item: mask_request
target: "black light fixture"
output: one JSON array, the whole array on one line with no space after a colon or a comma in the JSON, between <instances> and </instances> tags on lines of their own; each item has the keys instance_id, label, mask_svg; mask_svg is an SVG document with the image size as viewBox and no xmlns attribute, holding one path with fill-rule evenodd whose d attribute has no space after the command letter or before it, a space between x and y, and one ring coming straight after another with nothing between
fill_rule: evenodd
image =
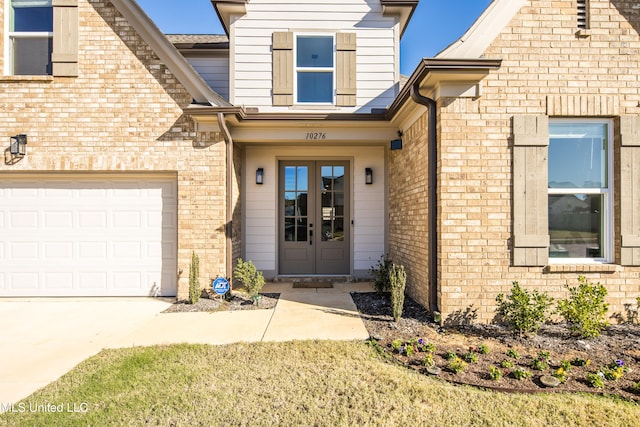
<instances>
[{"instance_id":1,"label":"black light fixture","mask_svg":"<svg viewBox=\"0 0 640 427\"><path fill-rule=\"evenodd\" d=\"M258 185L262 185L264 182L264 169L262 168L257 168L256 173L256 184Z\"/></svg>"},{"instance_id":2,"label":"black light fixture","mask_svg":"<svg viewBox=\"0 0 640 427\"><path fill-rule=\"evenodd\" d=\"M369 185L373 184L373 173L372 168L365 168L365 184Z\"/></svg>"},{"instance_id":3,"label":"black light fixture","mask_svg":"<svg viewBox=\"0 0 640 427\"><path fill-rule=\"evenodd\" d=\"M21 134L10 137L10 154L14 156L20 157L24 157L26 155L27 135L25 134Z\"/></svg>"},{"instance_id":4,"label":"black light fixture","mask_svg":"<svg viewBox=\"0 0 640 427\"><path fill-rule=\"evenodd\" d=\"M390 143L390 149L393 150L397 150L402 149L402 138L403 134L402 131L398 131L398 139L391 140Z\"/></svg>"}]
</instances>

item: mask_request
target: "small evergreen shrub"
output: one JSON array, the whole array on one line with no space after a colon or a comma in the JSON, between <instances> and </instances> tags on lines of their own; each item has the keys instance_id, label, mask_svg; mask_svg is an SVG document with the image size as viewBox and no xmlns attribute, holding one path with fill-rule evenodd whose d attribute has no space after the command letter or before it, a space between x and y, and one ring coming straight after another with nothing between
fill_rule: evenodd
<instances>
[{"instance_id":1,"label":"small evergreen shrub","mask_svg":"<svg viewBox=\"0 0 640 427\"><path fill-rule=\"evenodd\" d=\"M373 278L374 282L373 284L376 291L381 294L390 292L391 289L389 279L389 275L392 264L392 261L386 257L382 256L377 262L376 266L370 268L369 271L370 274Z\"/></svg>"},{"instance_id":2,"label":"small evergreen shrub","mask_svg":"<svg viewBox=\"0 0 640 427\"><path fill-rule=\"evenodd\" d=\"M234 269L234 278L240 281L256 304L258 303L259 298L259 293L266 282L262 273L263 272L258 271L252 261L245 262L240 257Z\"/></svg>"},{"instance_id":3,"label":"small evergreen shrub","mask_svg":"<svg viewBox=\"0 0 640 427\"><path fill-rule=\"evenodd\" d=\"M531 378L532 375L531 372L521 367L519 367L512 372L512 375L515 379L520 380Z\"/></svg>"},{"instance_id":4,"label":"small evergreen shrub","mask_svg":"<svg viewBox=\"0 0 640 427\"><path fill-rule=\"evenodd\" d=\"M548 351L541 351L536 358L534 358L531 364L532 369L536 370L541 371L547 370L549 367L550 355Z\"/></svg>"},{"instance_id":5,"label":"small evergreen shrub","mask_svg":"<svg viewBox=\"0 0 640 427\"><path fill-rule=\"evenodd\" d=\"M486 355L490 353L489 347L485 344L479 344L477 348L477 352L480 354Z\"/></svg>"},{"instance_id":6,"label":"small evergreen shrub","mask_svg":"<svg viewBox=\"0 0 640 427\"><path fill-rule=\"evenodd\" d=\"M517 360L518 359L521 357L519 353L515 350L513 349L509 349L507 352L507 356L509 357Z\"/></svg>"},{"instance_id":7,"label":"small evergreen shrub","mask_svg":"<svg viewBox=\"0 0 640 427\"><path fill-rule=\"evenodd\" d=\"M591 387L598 388L604 388L605 382L605 377L603 373L601 372L597 372L595 373L591 373L587 374L586 379L588 383Z\"/></svg>"},{"instance_id":8,"label":"small evergreen shrub","mask_svg":"<svg viewBox=\"0 0 640 427\"><path fill-rule=\"evenodd\" d=\"M492 365L491 365L489 369L489 376L491 380L496 381L500 381L503 377L503 372L498 368Z\"/></svg>"},{"instance_id":9,"label":"small evergreen shrub","mask_svg":"<svg viewBox=\"0 0 640 427\"><path fill-rule=\"evenodd\" d=\"M500 364L501 367L506 369L510 369L514 367L514 365L513 361L506 359L505 359L501 361Z\"/></svg>"},{"instance_id":10,"label":"small evergreen shrub","mask_svg":"<svg viewBox=\"0 0 640 427\"><path fill-rule=\"evenodd\" d=\"M189 293L188 304L194 304L198 302L200 298L202 292L199 281L199 258L193 250L192 257L190 266L189 279Z\"/></svg>"},{"instance_id":11,"label":"small evergreen shrub","mask_svg":"<svg viewBox=\"0 0 640 427\"><path fill-rule=\"evenodd\" d=\"M470 351L464 354L463 354L462 358L468 363L476 363L478 360L478 353L477 353L474 351Z\"/></svg>"},{"instance_id":12,"label":"small evergreen shrub","mask_svg":"<svg viewBox=\"0 0 640 427\"><path fill-rule=\"evenodd\" d=\"M389 281L391 288L391 302L394 321L397 322L401 319L404 304L406 280L406 273L403 265L392 264L389 274Z\"/></svg>"},{"instance_id":13,"label":"small evergreen shrub","mask_svg":"<svg viewBox=\"0 0 640 427\"><path fill-rule=\"evenodd\" d=\"M609 325L605 317L608 310L608 304L604 302L607 295L605 287L599 283L595 284L589 283L584 276L579 276L578 280L579 284L575 287L566 286L570 293L569 298L558 301L557 311L569 324L570 330L584 338L598 337L603 329Z\"/></svg>"},{"instance_id":14,"label":"small evergreen shrub","mask_svg":"<svg viewBox=\"0 0 640 427\"><path fill-rule=\"evenodd\" d=\"M497 311L503 318L503 319L522 335L528 333L536 333L540 326L548 320L548 312L553 300L545 292L539 293L535 289L531 295L527 290L520 287L517 281L514 281L510 295L506 296L501 293L495 298L498 305Z\"/></svg>"}]
</instances>

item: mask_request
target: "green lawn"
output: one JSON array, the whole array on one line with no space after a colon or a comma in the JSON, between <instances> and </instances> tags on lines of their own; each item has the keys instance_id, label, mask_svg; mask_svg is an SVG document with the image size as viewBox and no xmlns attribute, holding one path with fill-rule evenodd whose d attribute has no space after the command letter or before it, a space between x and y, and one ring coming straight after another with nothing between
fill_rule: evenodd
<instances>
[{"instance_id":1,"label":"green lawn","mask_svg":"<svg viewBox=\"0 0 640 427\"><path fill-rule=\"evenodd\" d=\"M581 395L553 394L522 395L493 393L468 387L454 386L381 360L362 342L320 342L304 341L287 343L258 343L221 346L188 345L108 350L86 361L56 382L22 401L26 409L24 413L7 413L0 416L0 425L42 426L57 425L234 425L265 426L320 425L459 426L476 425L523 426L542 425L565 426L636 426L640 415L640 406L619 400ZM29 412L29 406L48 404L64 406L64 413ZM75 408L86 412L65 412Z\"/></svg>"}]
</instances>

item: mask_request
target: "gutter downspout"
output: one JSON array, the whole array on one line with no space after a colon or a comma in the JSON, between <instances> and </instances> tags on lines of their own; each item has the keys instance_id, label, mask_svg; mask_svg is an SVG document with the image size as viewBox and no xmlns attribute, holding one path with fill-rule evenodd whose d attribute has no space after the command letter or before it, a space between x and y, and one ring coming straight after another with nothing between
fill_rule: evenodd
<instances>
[{"instance_id":1,"label":"gutter downspout","mask_svg":"<svg viewBox=\"0 0 640 427\"><path fill-rule=\"evenodd\" d=\"M428 245L429 257L428 261L429 267L429 308L432 313L439 312L437 293L438 291L438 276L437 271L438 263L437 222L437 156L438 152L437 147L437 136L436 127L437 117L436 102L432 99L421 95L419 91L419 83L415 82L410 89L410 94L411 98L415 103L426 106L428 110L428 201L429 208L428 211Z\"/></svg>"},{"instance_id":2,"label":"gutter downspout","mask_svg":"<svg viewBox=\"0 0 640 427\"><path fill-rule=\"evenodd\" d=\"M217 113L218 123L221 130L225 141L226 155L226 204L225 227L226 242L225 259L225 267L226 275L231 285L230 288L233 288L233 276L232 272L233 266L233 208L233 156L233 141L229 130L224 119L224 113Z\"/></svg>"}]
</instances>

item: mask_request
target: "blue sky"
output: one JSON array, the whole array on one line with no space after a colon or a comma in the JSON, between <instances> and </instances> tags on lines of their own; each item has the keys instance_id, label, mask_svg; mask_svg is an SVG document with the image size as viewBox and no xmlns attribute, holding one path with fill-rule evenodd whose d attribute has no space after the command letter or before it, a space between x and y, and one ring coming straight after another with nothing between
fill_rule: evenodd
<instances>
[{"instance_id":1,"label":"blue sky","mask_svg":"<svg viewBox=\"0 0 640 427\"><path fill-rule=\"evenodd\" d=\"M492 0L421 0L403 37L401 44L401 73L408 75L412 73L421 58L433 56L461 36L472 24ZM155 22L162 31L168 34L225 34L212 6L210 0L136 0Z\"/></svg>"}]
</instances>

